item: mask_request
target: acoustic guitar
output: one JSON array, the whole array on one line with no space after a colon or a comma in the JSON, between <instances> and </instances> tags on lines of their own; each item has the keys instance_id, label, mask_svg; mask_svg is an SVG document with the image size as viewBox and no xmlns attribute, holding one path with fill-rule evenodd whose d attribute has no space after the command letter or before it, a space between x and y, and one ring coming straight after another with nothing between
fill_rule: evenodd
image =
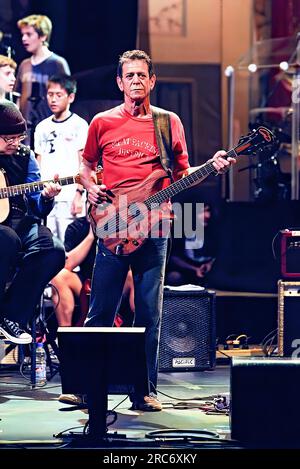
<instances>
[{"instance_id":1,"label":"acoustic guitar","mask_svg":"<svg viewBox=\"0 0 300 469\"><path fill-rule=\"evenodd\" d=\"M29 194L42 191L46 183L54 182L58 182L61 186L78 183L79 184L81 183L79 174L72 176L61 177L54 181L54 179L49 180L45 181L36 181L29 183L20 184L20 185L7 186L5 174L5 170L0 168L0 223L4 222L7 218L9 214L10 210L9 198L13 197L18 195ZM98 168L96 172L97 180L98 183L101 183L103 173L102 168Z\"/></svg>"}]
</instances>

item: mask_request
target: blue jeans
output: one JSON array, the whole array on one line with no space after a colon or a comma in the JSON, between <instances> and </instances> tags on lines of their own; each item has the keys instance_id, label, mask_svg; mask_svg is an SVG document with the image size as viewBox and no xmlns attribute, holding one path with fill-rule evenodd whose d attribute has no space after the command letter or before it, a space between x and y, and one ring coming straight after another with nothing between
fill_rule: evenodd
<instances>
[{"instance_id":1,"label":"blue jeans","mask_svg":"<svg viewBox=\"0 0 300 469\"><path fill-rule=\"evenodd\" d=\"M94 326L111 327L122 295L122 291L129 267L131 267L134 283L135 307L135 327L145 327L145 337L146 355L149 377L150 391L156 393L158 366L158 354L163 296L163 289L168 238L149 238L138 250L128 256L117 256L103 246L103 242L99 241L92 282L90 309L84 326Z\"/></svg>"}]
</instances>

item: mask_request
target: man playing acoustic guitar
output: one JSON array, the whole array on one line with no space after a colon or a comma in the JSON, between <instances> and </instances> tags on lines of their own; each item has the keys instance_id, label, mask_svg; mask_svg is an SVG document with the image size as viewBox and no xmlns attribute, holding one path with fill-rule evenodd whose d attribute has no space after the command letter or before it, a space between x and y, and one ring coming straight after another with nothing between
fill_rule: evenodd
<instances>
[{"instance_id":1,"label":"man playing acoustic guitar","mask_svg":"<svg viewBox=\"0 0 300 469\"><path fill-rule=\"evenodd\" d=\"M150 57L143 50L126 51L120 58L117 73L117 84L124 96L124 103L110 110L96 115L91 123L80 172L81 180L88 191L88 200L94 207L98 205L97 213L118 199L117 194L120 190L133 201L142 202L145 195L150 196L170 183L167 172L171 172L175 181L190 171L184 131L180 118L172 112L168 113L172 135L171 142L173 156L168 161L160 155L153 117L156 108L150 105L150 93L154 88L156 79ZM146 354L149 376L149 395L131 395L132 409L146 411L159 411L163 408L156 394L158 363L158 351L163 294L164 274L168 239L168 235L152 237L140 232L137 238L118 236L118 229L124 221L117 216L116 226L117 232L99 241L92 283L91 303L85 326L112 326L128 269L131 266L134 281L135 303L135 327L145 327ZM211 160L214 172L223 172L235 159L224 159L225 151L218 151ZM96 185L95 170L100 156L102 157L104 174L102 186ZM149 190L149 181L152 177L153 191ZM120 239L110 245L112 238ZM162 172L164 176L160 182Z\"/></svg>"},{"instance_id":2,"label":"man playing acoustic guitar","mask_svg":"<svg viewBox=\"0 0 300 469\"><path fill-rule=\"evenodd\" d=\"M21 144L26 135L26 122L14 103L2 99L0 103L0 195L0 255L1 259L0 272L0 332L9 340L18 344L30 343L33 338L24 330L29 321L34 315L36 306L47 283L63 268L65 260L64 248L60 242L53 237L49 229L41 224L41 218L45 217L52 210L54 198L61 190L60 184L54 182L46 183L42 191L32 194L18 195L17 189L23 189L25 183L34 183L40 180L39 169L33 153L29 148ZM15 188L12 195L9 187L4 189L6 182ZM4 194L9 194L9 200Z\"/></svg>"}]
</instances>

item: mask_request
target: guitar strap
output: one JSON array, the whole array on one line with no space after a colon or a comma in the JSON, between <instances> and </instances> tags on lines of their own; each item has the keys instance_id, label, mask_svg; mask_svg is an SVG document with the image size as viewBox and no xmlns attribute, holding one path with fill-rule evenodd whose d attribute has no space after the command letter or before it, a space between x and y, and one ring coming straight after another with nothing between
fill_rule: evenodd
<instances>
[{"instance_id":1,"label":"guitar strap","mask_svg":"<svg viewBox=\"0 0 300 469\"><path fill-rule=\"evenodd\" d=\"M157 144L159 148L160 153L160 157L161 163L163 168L167 173L172 182L173 182L172 172L174 163L174 157L172 149L172 134L171 129L170 114L166 111L157 107L151 106L154 125Z\"/></svg>"},{"instance_id":2,"label":"guitar strap","mask_svg":"<svg viewBox=\"0 0 300 469\"><path fill-rule=\"evenodd\" d=\"M166 172L171 181L174 182L172 174L174 163L174 157L172 149L172 137L170 116L169 112L159 108L151 106L154 125L157 144L159 148L160 154L160 160L163 168ZM167 253L166 258L166 264L168 264L171 252L172 246L172 238L168 237Z\"/></svg>"}]
</instances>

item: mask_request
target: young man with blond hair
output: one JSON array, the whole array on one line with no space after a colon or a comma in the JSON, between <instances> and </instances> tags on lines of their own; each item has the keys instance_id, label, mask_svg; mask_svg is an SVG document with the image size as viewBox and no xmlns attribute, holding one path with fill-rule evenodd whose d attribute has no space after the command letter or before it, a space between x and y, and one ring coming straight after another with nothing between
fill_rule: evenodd
<instances>
[{"instance_id":1,"label":"young man with blond hair","mask_svg":"<svg viewBox=\"0 0 300 469\"><path fill-rule=\"evenodd\" d=\"M20 95L20 109L26 120L31 132L31 144L34 129L37 123L49 116L51 112L48 106L46 97L47 93L46 85L50 76L60 73L70 74L70 70L68 64L64 58L49 50L49 42L52 30L52 24L50 19L44 15L31 15L18 21L17 25L21 32L22 42L27 52L31 53L31 57L22 61L18 69L15 89Z\"/></svg>"}]
</instances>

